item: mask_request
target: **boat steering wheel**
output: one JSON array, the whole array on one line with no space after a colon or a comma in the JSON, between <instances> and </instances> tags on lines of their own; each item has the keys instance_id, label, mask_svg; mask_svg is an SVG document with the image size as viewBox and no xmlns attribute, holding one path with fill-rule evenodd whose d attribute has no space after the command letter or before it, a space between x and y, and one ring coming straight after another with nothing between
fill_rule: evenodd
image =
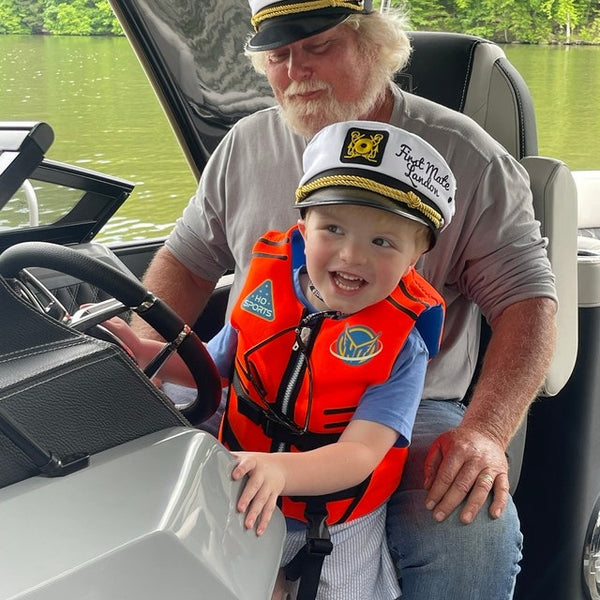
<instances>
[{"instance_id":1,"label":"boat steering wheel","mask_svg":"<svg viewBox=\"0 0 600 600\"><path fill-rule=\"evenodd\" d=\"M152 294L138 281L116 268L68 247L46 242L23 242L6 249L0 256L0 274L5 278L14 279L17 293L24 297L41 311L51 315L64 324L76 330L93 334L94 329L104 321L128 310L134 311L161 335L167 342L161 351L143 371L149 378L153 377L173 351L177 351L189 370L196 384L197 396L194 402L180 409L183 415L194 425L203 422L215 413L221 401L221 382L215 366L203 343L197 335L170 307ZM64 273L90 284L109 294L113 298L78 311L72 316L48 289L36 278L27 271L27 267L41 267Z\"/></svg>"}]
</instances>

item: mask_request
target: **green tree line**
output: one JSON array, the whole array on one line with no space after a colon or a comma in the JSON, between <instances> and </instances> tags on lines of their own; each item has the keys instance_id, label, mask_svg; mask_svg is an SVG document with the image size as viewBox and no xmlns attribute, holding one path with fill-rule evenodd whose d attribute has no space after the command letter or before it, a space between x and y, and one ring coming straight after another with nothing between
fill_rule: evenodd
<instances>
[{"instance_id":1,"label":"green tree line","mask_svg":"<svg viewBox=\"0 0 600 600\"><path fill-rule=\"evenodd\" d=\"M477 35L503 43L519 42L526 43L600 43L600 0L412 0L405 2L398 0L380 0L379 4L389 7L404 6L408 12L411 27L416 30L429 30L461 32Z\"/></svg>"},{"instance_id":2,"label":"green tree line","mask_svg":"<svg viewBox=\"0 0 600 600\"><path fill-rule=\"evenodd\" d=\"M0 34L41 34L64 35L122 35L122 29L113 13L107 0L0 0Z\"/></svg>"},{"instance_id":3,"label":"green tree line","mask_svg":"<svg viewBox=\"0 0 600 600\"><path fill-rule=\"evenodd\" d=\"M600 43L600 0L379 0L375 5L392 8L402 6L408 11L412 29L462 32L482 36L498 42L549 43ZM122 35L122 30L111 9L108 0L0 0L0 34L100 35Z\"/></svg>"}]
</instances>

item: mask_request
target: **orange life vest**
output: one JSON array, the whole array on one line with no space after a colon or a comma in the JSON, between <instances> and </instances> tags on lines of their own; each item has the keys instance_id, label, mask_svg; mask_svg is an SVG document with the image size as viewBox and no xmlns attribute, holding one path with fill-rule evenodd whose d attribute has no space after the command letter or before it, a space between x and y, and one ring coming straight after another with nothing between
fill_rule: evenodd
<instances>
[{"instance_id":1,"label":"orange life vest","mask_svg":"<svg viewBox=\"0 0 600 600\"><path fill-rule=\"evenodd\" d=\"M234 374L220 435L224 444L233 450L273 451L304 451L335 442L352 417L361 397L369 386L385 383L410 331L416 323L432 356L438 352L443 317L443 299L413 268L403 279L391 295L383 301L351 315L335 313L310 313L297 298L293 284L293 270L304 263L303 240L295 227L286 232L268 232L255 245L247 280L231 315L232 326L239 332ZM354 488L322 497L326 503L329 525L353 519L368 513L386 501L399 484L408 448L393 447L369 478ZM308 498L283 497L281 507L286 516L306 521L304 514Z\"/></svg>"}]
</instances>

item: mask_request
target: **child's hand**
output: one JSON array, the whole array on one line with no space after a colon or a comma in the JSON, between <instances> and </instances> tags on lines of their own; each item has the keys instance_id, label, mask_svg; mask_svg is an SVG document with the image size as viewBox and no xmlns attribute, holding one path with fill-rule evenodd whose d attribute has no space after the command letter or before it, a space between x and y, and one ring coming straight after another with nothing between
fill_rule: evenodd
<instances>
[{"instance_id":1,"label":"child's hand","mask_svg":"<svg viewBox=\"0 0 600 600\"><path fill-rule=\"evenodd\" d=\"M248 478L237 505L238 512L247 512L244 523L246 528L250 529L257 523L256 533L261 536L265 531L275 509L278 496L282 493L286 481L284 469L277 463L277 454L240 452L234 454L239 460L232 472L232 479L239 480L247 474Z\"/></svg>"}]
</instances>

